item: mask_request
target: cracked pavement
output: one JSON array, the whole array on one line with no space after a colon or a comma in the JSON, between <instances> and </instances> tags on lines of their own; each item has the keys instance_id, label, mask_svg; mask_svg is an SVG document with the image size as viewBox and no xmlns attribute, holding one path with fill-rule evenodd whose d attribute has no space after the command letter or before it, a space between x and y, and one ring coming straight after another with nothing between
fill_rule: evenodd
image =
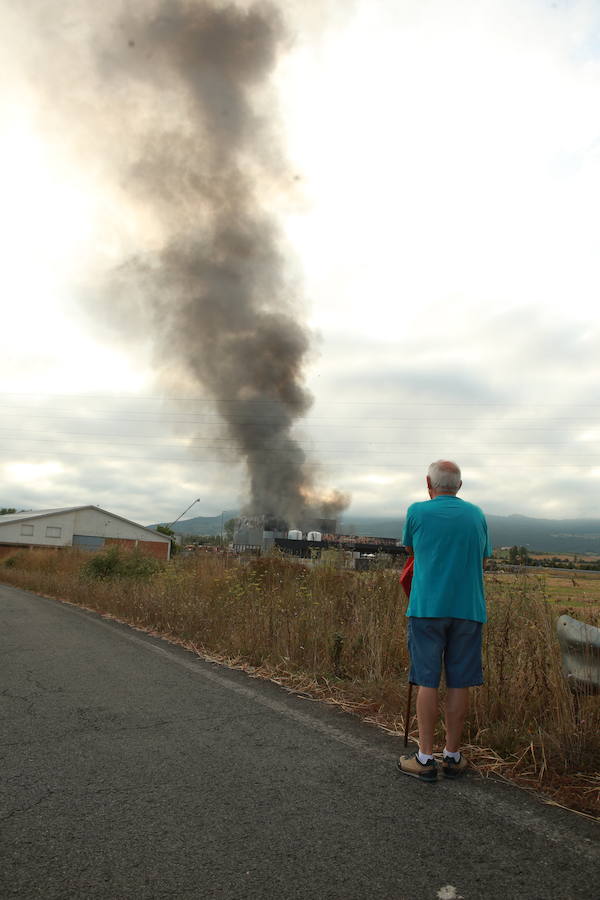
<instances>
[{"instance_id":1,"label":"cracked pavement","mask_svg":"<svg viewBox=\"0 0 600 900\"><path fill-rule=\"evenodd\" d=\"M403 742L326 705L308 701L278 686L206 661L182 649L87 611L0 585L0 896L24 898L250 898L358 900L376 898L415 900L443 895L475 898L589 898L595 894L600 856L597 825L507 786L470 775L458 783L421 784L398 774L394 764Z\"/></svg>"}]
</instances>

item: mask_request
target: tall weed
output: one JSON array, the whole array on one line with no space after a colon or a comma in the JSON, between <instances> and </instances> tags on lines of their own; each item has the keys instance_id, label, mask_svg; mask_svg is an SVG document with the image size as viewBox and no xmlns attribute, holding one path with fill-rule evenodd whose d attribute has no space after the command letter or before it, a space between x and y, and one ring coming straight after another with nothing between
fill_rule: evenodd
<instances>
[{"instance_id":1,"label":"tall weed","mask_svg":"<svg viewBox=\"0 0 600 900\"><path fill-rule=\"evenodd\" d=\"M179 558L167 565L136 569L141 562L130 556L95 556L74 552L33 551L13 556L10 565L0 563L0 580L92 607L152 631L167 635L210 655L250 667L358 711L393 730L403 730L408 664L406 645L406 604L395 571L351 572L333 566L309 568L282 558L232 558L216 555ZM554 621L563 610L551 600L544 577L521 575L509 578L487 575L489 621L484 633L485 686L475 689L465 736L480 767L552 793L555 798L592 813L600 813L600 697L573 698L563 676ZM586 621L600 625L600 610L586 609Z\"/></svg>"}]
</instances>

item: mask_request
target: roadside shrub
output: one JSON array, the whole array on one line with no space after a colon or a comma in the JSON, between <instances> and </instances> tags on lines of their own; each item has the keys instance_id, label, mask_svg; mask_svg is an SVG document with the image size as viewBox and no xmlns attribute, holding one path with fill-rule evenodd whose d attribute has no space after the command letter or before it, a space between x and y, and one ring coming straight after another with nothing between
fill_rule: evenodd
<instances>
[{"instance_id":1,"label":"roadside shrub","mask_svg":"<svg viewBox=\"0 0 600 900\"><path fill-rule=\"evenodd\" d=\"M118 547L112 547L103 553L98 553L91 557L84 565L82 569L83 578L90 578L94 580L105 580L121 578L140 579L148 579L163 569L162 563L157 559L145 555L137 551L123 553Z\"/></svg>"}]
</instances>

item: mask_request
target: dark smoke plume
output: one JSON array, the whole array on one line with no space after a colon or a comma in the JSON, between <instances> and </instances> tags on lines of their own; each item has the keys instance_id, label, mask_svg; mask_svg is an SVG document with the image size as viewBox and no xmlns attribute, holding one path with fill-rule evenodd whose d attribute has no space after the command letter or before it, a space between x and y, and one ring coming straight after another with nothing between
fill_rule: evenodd
<instances>
[{"instance_id":1,"label":"dark smoke plume","mask_svg":"<svg viewBox=\"0 0 600 900\"><path fill-rule=\"evenodd\" d=\"M335 493L320 498L311 477L305 454L292 435L293 424L310 408L312 399L303 386L303 369L309 348L309 335L297 318L298 299L286 274L286 259L275 215L269 211L270 200L294 181L281 154L272 115L262 114L269 78L287 39L278 9L267 2L248 7L181 0L165 0L148 14L132 14L121 19L114 45L98 53L97 63L119 90L143 97L139 118L143 121L143 102L149 102L153 112L129 162L127 191L161 227L165 239L157 253L132 260L122 267L112 287L114 302L122 307L136 293L152 323L163 367L175 357L214 399L231 438L248 468L250 496L247 512L277 514L298 525L316 515L334 515L347 505L347 499Z\"/></svg>"}]
</instances>

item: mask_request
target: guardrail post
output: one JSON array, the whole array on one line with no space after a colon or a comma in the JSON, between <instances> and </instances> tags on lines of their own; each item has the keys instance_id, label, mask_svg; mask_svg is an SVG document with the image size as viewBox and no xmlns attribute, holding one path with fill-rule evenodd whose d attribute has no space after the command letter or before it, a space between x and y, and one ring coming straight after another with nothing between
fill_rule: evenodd
<instances>
[{"instance_id":1,"label":"guardrail post","mask_svg":"<svg viewBox=\"0 0 600 900\"><path fill-rule=\"evenodd\" d=\"M557 621L557 632L561 649L563 670L569 687L573 695L575 720L579 724L580 695L600 694L600 628L579 621L567 615L561 615Z\"/></svg>"},{"instance_id":2,"label":"guardrail post","mask_svg":"<svg viewBox=\"0 0 600 900\"><path fill-rule=\"evenodd\" d=\"M600 628L579 621L567 615L561 615L557 621L557 632L562 654L563 670L571 691L575 694L595 694L600 693Z\"/></svg>"}]
</instances>

